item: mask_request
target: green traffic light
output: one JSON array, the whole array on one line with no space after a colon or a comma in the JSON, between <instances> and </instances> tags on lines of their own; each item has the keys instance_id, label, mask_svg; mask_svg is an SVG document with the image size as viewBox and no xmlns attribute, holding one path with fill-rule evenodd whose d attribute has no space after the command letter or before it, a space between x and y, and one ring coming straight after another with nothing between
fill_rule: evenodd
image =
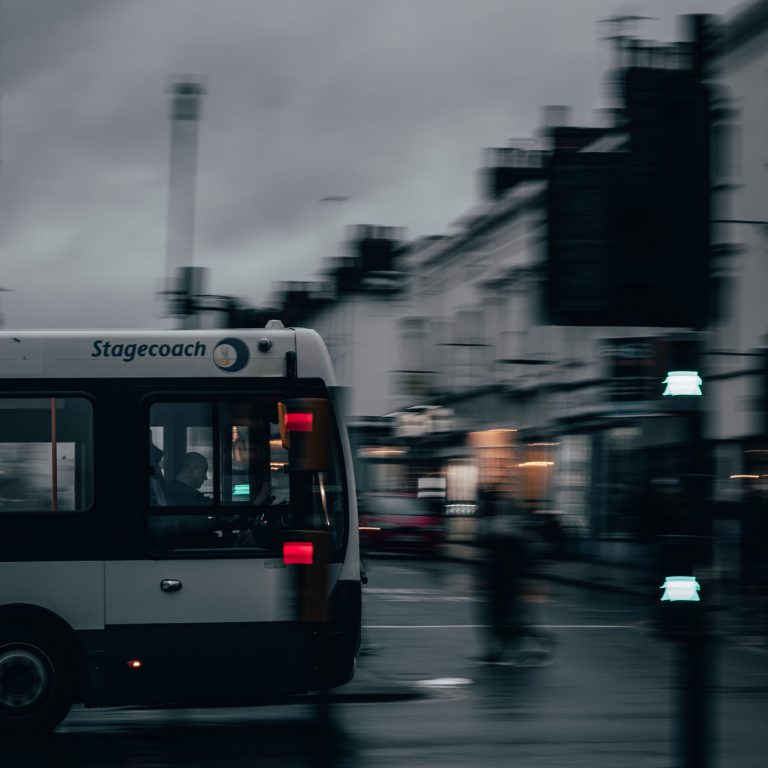
<instances>
[{"instance_id":1,"label":"green traffic light","mask_svg":"<svg viewBox=\"0 0 768 768\"><path fill-rule=\"evenodd\" d=\"M669 371L666 378L663 382L666 386L663 396L702 396L701 386L703 382L697 371Z\"/></svg>"},{"instance_id":2,"label":"green traffic light","mask_svg":"<svg viewBox=\"0 0 768 768\"><path fill-rule=\"evenodd\" d=\"M661 588L665 590L660 601L678 601L699 602L700 600L698 593L701 587L694 576L668 576Z\"/></svg>"}]
</instances>

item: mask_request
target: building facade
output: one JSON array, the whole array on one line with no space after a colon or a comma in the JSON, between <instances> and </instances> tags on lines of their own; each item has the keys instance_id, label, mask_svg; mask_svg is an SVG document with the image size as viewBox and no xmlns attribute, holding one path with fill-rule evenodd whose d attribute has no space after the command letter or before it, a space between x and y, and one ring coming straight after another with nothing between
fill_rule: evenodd
<instances>
[{"instance_id":1,"label":"building facade","mask_svg":"<svg viewBox=\"0 0 768 768\"><path fill-rule=\"evenodd\" d=\"M768 67L768 2L761 0L721 20L697 19L691 41L666 45L624 40L614 77L621 101L601 127L568 127L562 110L551 110L537 140L487 151L481 179L483 199L444 234L404 244L401 231L362 227L352 236L351 256L330 265L323 288L308 286L304 302L283 290L282 306L326 337L341 383L350 389L349 409L363 468L361 486L379 492L414 492L421 476L443 476L449 508L471 515L482 484L504 472L512 493L533 513L553 516L588 555L625 559L653 535L652 513L660 494L698 478L700 503L714 502L720 539L732 542L719 553L719 568L734 575L740 570L746 525L740 511L745 501L762 498L768 475L765 344L768 319L768 212L766 71ZM702 378L702 397L670 397L670 371L693 370Z\"/></svg>"}]
</instances>

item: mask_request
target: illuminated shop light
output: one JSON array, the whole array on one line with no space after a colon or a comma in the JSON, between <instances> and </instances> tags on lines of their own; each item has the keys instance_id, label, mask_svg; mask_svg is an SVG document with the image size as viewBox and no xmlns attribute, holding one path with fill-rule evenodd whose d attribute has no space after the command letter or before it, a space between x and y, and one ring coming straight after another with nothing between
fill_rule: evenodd
<instances>
[{"instance_id":1,"label":"illuminated shop light","mask_svg":"<svg viewBox=\"0 0 768 768\"><path fill-rule=\"evenodd\" d=\"M471 516L475 514L477 510L477 505L469 503L459 504L460 503L446 504L446 516Z\"/></svg>"},{"instance_id":2,"label":"illuminated shop light","mask_svg":"<svg viewBox=\"0 0 768 768\"><path fill-rule=\"evenodd\" d=\"M408 452L406 448L386 447L365 447L360 449L359 454L362 457L386 457L403 455Z\"/></svg>"}]
</instances>

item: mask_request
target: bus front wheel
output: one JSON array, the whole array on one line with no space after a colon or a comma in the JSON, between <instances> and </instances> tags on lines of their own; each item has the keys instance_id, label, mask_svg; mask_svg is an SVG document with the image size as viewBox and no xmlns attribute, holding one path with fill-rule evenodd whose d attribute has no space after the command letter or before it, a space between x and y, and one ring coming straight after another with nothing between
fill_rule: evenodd
<instances>
[{"instance_id":1,"label":"bus front wheel","mask_svg":"<svg viewBox=\"0 0 768 768\"><path fill-rule=\"evenodd\" d=\"M0 629L0 732L5 736L18 737L51 732L68 713L72 705L74 684L71 660L66 659L66 654L32 627L11 625Z\"/></svg>"}]
</instances>

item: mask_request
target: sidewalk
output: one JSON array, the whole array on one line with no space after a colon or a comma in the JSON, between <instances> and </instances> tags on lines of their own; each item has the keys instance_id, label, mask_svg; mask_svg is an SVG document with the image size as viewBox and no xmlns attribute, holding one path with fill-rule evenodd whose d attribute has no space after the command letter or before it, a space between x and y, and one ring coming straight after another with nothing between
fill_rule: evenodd
<instances>
[{"instance_id":1,"label":"sidewalk","mask_svg":"<svg viewBox=\"0 0 768 768\"><path fill-rule=\"evenodd\" d=\"M603 563L571 560L549 560L536 570L535 577L561 583L641 596L648 596L648 585L651 579L648 573L636 569ZM475 544L460 542L446 543L443 555L448 559L475 563L482 555L482 551Z\"/></svg>"},{"instance_id":2,"label":"sidewalk","mask_svg":"<svg viewBox=\"0 0 768 768\"><path fill-rule=\"evenodd\" d=\"M660 599L663 578L656 577L647 570L634 567L595 561L575 560L547 560L537 568L534 578L596 590L626 594L646 601L650 604ZM717 581L706 582L702 579L703 585L708 594L700 596L714 607L714 620L717 634L739 644L768 649L768 595L751 594L736 584ZM482 550L470 543L453 543L446 544L444 553L446 558L464 562L476 562L482 555Z\"/></svg>"},{"instance_id":3,"label":"sidewalk","mask_svg":"<svg viewBox=\"0 0 768 768\"><path fill-rule=\"evenodd\" d=\"M536 571L536 577L552 581L595 589L622 593L647 598L662 594L652 590L654 586L660 589L661 583L654 585L652 576L647 572L627 567L597 562L559 560L557 561L548 561Z\"/></svg>"}]
</instances>

